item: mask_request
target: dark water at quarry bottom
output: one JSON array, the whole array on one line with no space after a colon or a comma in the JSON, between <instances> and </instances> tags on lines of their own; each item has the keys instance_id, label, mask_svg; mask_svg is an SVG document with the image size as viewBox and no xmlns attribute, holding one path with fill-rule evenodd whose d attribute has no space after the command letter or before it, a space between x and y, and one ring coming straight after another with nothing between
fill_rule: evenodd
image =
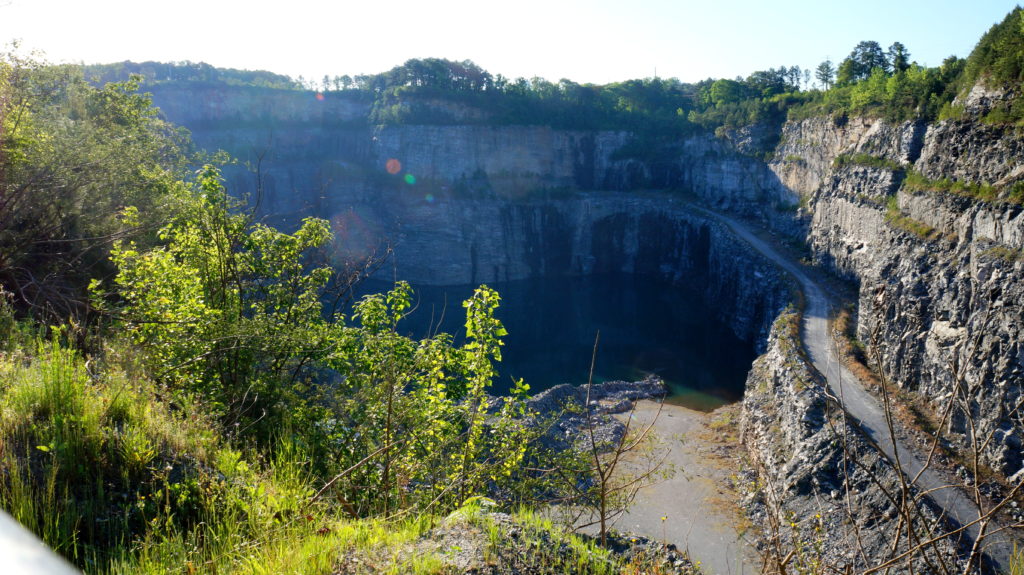
<instances>
[{"instance_id":1,"label":"dark water at quarry bottom","mask_svg":"<svg viewBox=\"0 0 1024 575\"><path fill-rule=\"evenodd\" d=\"M502 300L497 315L508 331L492 394L507 393L513 378L524 378L534 393L561 383L583 384L587 382L595 336L600 331L594 375L594 383L612 380L635 380L656 372L673 390L669 402L704 411L741 399L746 375L755 356L753 345L736 337L693 290L648 277L618 274L581 277L550 277L488 284L500 293ZM458 343L464 335L464 311L461 304L477 286L413 286L415 311L398 326L401 333L418 338L440 330L454 334ZM360 286L365 293L389 290L390 284L373 280Z\"/></svg>"}]
</instances>

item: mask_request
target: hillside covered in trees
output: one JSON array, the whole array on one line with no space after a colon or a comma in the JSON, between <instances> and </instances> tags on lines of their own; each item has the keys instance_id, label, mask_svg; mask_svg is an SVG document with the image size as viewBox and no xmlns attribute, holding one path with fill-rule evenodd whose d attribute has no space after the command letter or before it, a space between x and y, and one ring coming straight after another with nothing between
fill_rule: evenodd
<instances>
[{"instance_id":1,"label":"hillside covered in trees","mask_svg":"<svg viewBox=\"0 0 1024 575\"><path fill-rule=\"evenodd\" d=\"M341 95L372 103L372 112L366 120L372 124L470 122L493 124L540 124L569 129L622 129L644 134L679 136L698 129L730 128L822 114L880 116L895 121L914 119L933 120L955 116L954 98L972 87L981 78L1000 86L1019 84L1021 71L1020 10L1015 8L1001 23L993 26L966 60L952 55L936 67L924 67L913 61L912 49L897 41L886 49L873 41L861 41L841 62L824 61L813 70L788 65L752 73L745 78L710 79L691 85L672 78L643 78L602 85L576 83L569 79L509 78L488 72L470 61L457 62L434 58L414 59L379 74L292 79L264 72L216 69L201 63L125 63L86 67L85 75L100 82L126 80L135 73L148 83L214 83L261 88L316 91L326 96ZM484 113L469 119L454 120L416 102L438 98L480 109ZM992 121L1017 122L1022 116L1017 110L1005 110L1005 116L992 116Z\"/></svg>"}]
</instances>

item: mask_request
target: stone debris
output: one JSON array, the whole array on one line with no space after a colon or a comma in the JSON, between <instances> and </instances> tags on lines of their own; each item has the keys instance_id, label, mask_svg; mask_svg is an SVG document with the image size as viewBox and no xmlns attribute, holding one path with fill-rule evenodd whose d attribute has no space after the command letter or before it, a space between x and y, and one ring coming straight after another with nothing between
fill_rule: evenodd
<instances>
[{"instance_id":1,"label":"stone debris","mask_svg":"<svg viewBox=\"0 0 1024 575\"><path fill-rule=\"evenodd\" d=\"M480 510L471 512L458 511L443 520L420 539L401 548L388 550L391 564L411 566L415 559L433 557L442 567L442 573L456 575L563 575L568 566L573 566L582 546L572 545L564 534L525 523L510 514ZM647 538L630 534L616 533L611 536L607 546L611 559L621 565L629 565L632 573L657 573L665 575L698 575L700 570L672 544L666 545ZM368 556L348 556L334 575L350 575L376 573L390 561ZM590 560L596 562L608 561L595 554ZM589 535L577 535L583 541L594 541Z\"/></svg>"},{"instance_id":2,"label":"stone debris","mask_svg":"<svg viewBox=\"0 0 1024 575\"><path fill-rule=\"evenodd\" d=\"M527 407L537 415L532 419L532 424L547 428L542 438L546 448L561 450L573 447L589 450L589 427L584 406L588 398L588 385L561 384L539 393L527 401ZM591 385L589 398L595 441L598 445L612 445L620 440L625 431L625 425L610 415L628 412L637 400L663 398L668 392L668 388L658 376L652 374L643 380L632 382L612 381Z\"/></svg>"}]
</instances>

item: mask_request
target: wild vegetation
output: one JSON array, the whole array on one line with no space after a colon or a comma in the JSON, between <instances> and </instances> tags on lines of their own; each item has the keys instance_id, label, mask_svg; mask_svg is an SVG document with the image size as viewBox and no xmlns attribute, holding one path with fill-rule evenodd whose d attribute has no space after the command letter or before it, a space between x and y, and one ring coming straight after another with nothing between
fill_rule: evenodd
<instances>
[{"instance_id":1,"label":"wild vegetation","mask_svg":"<svg viewBox=\"0 0 1024 575\"><path fill-rule=\"evenodd\" d=\"M442 572L444 561L394 556L394 549L417 538L444 517L483 495L508 511L556 500L588 506L605 478L588 488L589 452L549 453L535 439L543 429L522 402L529 387L521 381L501 400L487 396L506 331L494 315L501 296L483 285L465 302L465 342L444 333L417 340L400 335L397 327L413 301L410 285L398 282L390 292L349 300L355 279L325 264L332 233L327 221L309 218L291 234L259 223L250 209L227 193L214 159L192 154L187 137L158 118L136 77L96 88L79 71L8 53L0 62L0 218L0 490L0 504L68 559L91 572L332 572L351 554L367 556L394 572ZM539 572L559 572L562 560L576 561L585 572L619 570L617 560L549 527L544 531L580 553L537 558Z\"/></svg>"},{"instance_id":2,"label":"wild vegetation","mask_svg":"<svg viewBox=\"0 0 1024 575\"><path fill-rule=\"evenodd\" d=\"M1022 12L1018 7L985 35L967 60L951 56L934 68L916 64L908 47L897 41L886 49L874 41L860 41L839 64L826 59L813 70L788 65L754 72L744 78L712 78L689 85L671 77L636 79L602 85L580 84L564 78L555 82L539 77L514 79L491 73L468 60L459 62L435 58L413 59L382 73L292 79L264 72L217 69L202 63L122 63L87 67L85 76L102 81L127 81L131 74L139 74L150 84L210 83L291 90L315 90L327 96L354 98L372 105L367 121L373 124L453 123L540 124L569 129L608 129L632 131L642 147L702 129L736 128L758 123L779 124L783 121L821 115L844 117L851 115L878 116L893 120L954 118L961 112L952 102L981 79L995 87L1018 85L1024 64L1024 35L1021 31ZM995 123L1015 123L1023 117L1024 105L1018 97L990 112L988 120ZM460 117L430 105L436 99L462 104L481 112Z\"/></svg>"},{"instance_id":3,"label":"wild vegetation","mask_svg":"<svg viewBox=\"0 0 1024 575\"><path fill-rule=\"evenodd\" d=\"M184 195L179 182L186 169L187 141L179 129L159 119L148 98L137 92L137 80L94 87L85 81L79 68L47 65L10 53L0 63L0 136L0 283L17 297L18 305L32 308L37 315L64 319L70 314L80 316L87 310L85 290L89 278L110 273L106 249L118 236L131 233L151 242L163 214L173 211ZM122 226L114 215L125 205L135 206L140 215L130 229Z\"/></svg>"},{"instance_id":4,"label":"wild vegetation","mask_svg":"<svg viewBox=\"0 0 1024 575\"><path fill-rule=\"evenodd\" d=\"M418 340L402 336L397 328L414 297L408 284L350 302L353 280L324 263L332 232L324 220L308 219L291 234L264 225L225 189L217 166L224 158L198 156L183 133L159 118L134 72L154 82L215 82L272 89L307 89L310 83L257 72L216 70L201 64L127 64L81 70L8 53L0 65L0 504L62 555L91 572L331 572L352 567L351 557L390 572L443 572L440 558L395 552L455 513L474 513L482 495L524 522L528 539L555 538L574 554L553 556L539 542L522 562L542 572L644 572L645 566L613 557L590 541L562 534L530 513L531 505L564 498L594 510L603 530L614 485L609 474L634 440L623 437L609 455L592 444L582 455L546 453L523 400L529 387L518 381L509 397L497 401L487 395L506 331L494 315L501 297L483 285L464 303L466 342L444 333ZM732 128L813 114L871 114L893 119L956 117L951 101L979 78L996 85L1020 82L1024 15L1017 9L985 36L972 57L927 70L913 63L905 46L862 42L837 68L825 61L814 73L819 88L810 89L810 72L784 66L734 80L710 80L693 85L658 77L599 86L493 76L471 63L415 59L378 76L325 78L318 89L371 101L370 123L438 122L430 107L408 104L440 97L482 109L489 123L537 123L569 128L625 129L638 135L634 153L646 153L651 143L702 129ZM906 189L947 191L990 200L991 186L927 180L908 170ZM889 204L888 221L924 238L933 232ZM898 169L893 163L871 156L848 156L836 164ZM985 117L991 123L1019 123L1022 116L1014 103ZM796 340L796 316L780 318ZM493 553L502 554L503 536L495 531ZM1013 202L1022 197L1019 183L1007 192Z\"/></svg>"}]
</instances>

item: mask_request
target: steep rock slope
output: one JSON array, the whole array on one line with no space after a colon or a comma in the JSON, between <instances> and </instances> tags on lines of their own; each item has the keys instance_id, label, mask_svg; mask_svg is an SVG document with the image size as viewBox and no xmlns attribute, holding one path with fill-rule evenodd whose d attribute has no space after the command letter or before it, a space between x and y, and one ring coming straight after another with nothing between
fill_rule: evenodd
<instances>
[{"instance_id":1,"label":"steep rock slope","mask_svg":"<svg viewBox=\"0 0 1024 575\"><path fill-rule=\"evenodd\" d=\"M1012 130L991 126L976 120L982 111L969 107L965 119L927 126L911 123L893 125L877 120L854 119L842 125L823 118L787 125L772 168L784 183L807 197L809 220L807 238L816 259L860 284L857 336L877 351L876 360L890 379L930 400L932 410L940 415L951 401L954 411L946 429L964 448L971 446L970 419L977 423L975 435L988 463L1009 476L1021 469L1022 421L1020 407L1024 368L1021 304L1024 300L1024 220L1021 205L927 189L941 179L996 183L996 189L1018 179L1022 168L1022 138ZM923 185L902 185L912 169Z\"/></svg>"},{"instance_id":2,"label":"steep rock slope","mask_svg":"<svg viewBox=\"0 0 1024 575\"><path fill-rule=\"evenodd\" d=\"M560 199L517 201L498 199L426 201L392 196L364 210L374 209L374 219L393 231L394 259L387 273L422 283L447 284L492 282L553 275L586 275L615 272L657 276L667 280L697 286L740 338L763 342L773 318L789 299L787 284L780 273L764 258L736 240L720 224L693 210L689 203L665 194L628 194L611 193L574 194Z\"/></svg>"},{"instance_id":3,"label":"steep rock slope","mask_svg":"<svg viewBox=\"0 0 1024 575\"><path fill-rule=\"evenodd\" d=\"M860 284L857 335L880 350L879 362L890 379L929 398L937 414L952 400L956 409L946 428L966 447L969 415L977 422L987 462L1009 476L1022 468L1021 384L1024 373L1020 302L1024 301L1024 216L1019 205L929 190L928 182L950 179L1007 187L1021 179L1024 139L1014 130L980 121L987 108L1007 95L977 87L966 99L963 119L930 125L914 122L895 125L872 118L817 118L784 124L779 134L769 127L754 127L717 136L696 133L646 158L631 158L621 152L632 136L621 132L564 131L542 126L493 126L471 111L437 102L454 121L447 125L369 127L367 103L330 95L320 101L311 94L235 88L158 88L153 95L170 119L190 127L198 144L210 149L223 148L259 169L261 179L239 168L229 174L231 187L257 195L263 212L286 224L311 214L331 218L347 250L339 259L379 253L383 242L395 247L394 270L407 278L428 283L482 282L544 274L634 271L679 278L708 270L708 296L735 302L754 302L764 269L746 265L718 232L663 196L595 194L591 190L678 189L715 208L759 219L772 229L808 243L816 260ZM725 304L724 313L737 312L740 332L765 334L770 318L746 304ZM911 169L925 185L904 185ZM770 298L757 309L778 309L779 300Z\"/></svg>"},{"instance_id":4,"label":"steep rock slope","mask_svg":"<svg viewBox=\"0 0 1024 575\"><path fill-rule=\"evenodd\" d=\"M907 537L892 538L906 529L903 517L914 516L918 542L950 529L925 499L912 502L913 509L903 516L897 504L902 487L898 472L855 427L848 426L841 410L822 379L799 350L794 313L783 313L772 331L766 353L756 360L748 377L741 428L742 437L759 476L759 488L751 494L747 509L763 528L762 545L767 557L781 559L793 550L791 567L799 571L821 564L842 573L848 566L854 573L896 558L912 547ZM940 564L950 567L958 564L958 551L951 541L941 539L921 553L915 553L914 567L917 572L937 572ZM896 572L906 572L906 561L896 561Z\"/></svg>"},{"instance_id":5,"label":"steep rock slope","mask_svg":"<svg viewBox=\"0 0 1024 575\"><path fill-rule=\"evenodd\" d=\"M154 100L168 118L189 127L197 144L209 150L225 149L244 164L226 169L229 187L257 202L262 215L288 227L307 215L329 218L339 239L338 264L394 250L382 275L435 285L505 281L545 275L582 275L613 272L648 274L698 286L740 337L764 342L772 320L789 296L784 280L769 264L673 194L629 194L593 191L662 184L653 168L616 156L632 136L625 132L559 130L544 126L442 125L367 126L367 105L332 94L322 100L301 92L199 88L191 91L171 86L155 86ZM670 162L674 181L683 176L710 204L743 206L752 214L764 203L755 185L770 174L763 162L730 149L730 144L706 135L687 139Z\"/></svg>"}]
</instances>

